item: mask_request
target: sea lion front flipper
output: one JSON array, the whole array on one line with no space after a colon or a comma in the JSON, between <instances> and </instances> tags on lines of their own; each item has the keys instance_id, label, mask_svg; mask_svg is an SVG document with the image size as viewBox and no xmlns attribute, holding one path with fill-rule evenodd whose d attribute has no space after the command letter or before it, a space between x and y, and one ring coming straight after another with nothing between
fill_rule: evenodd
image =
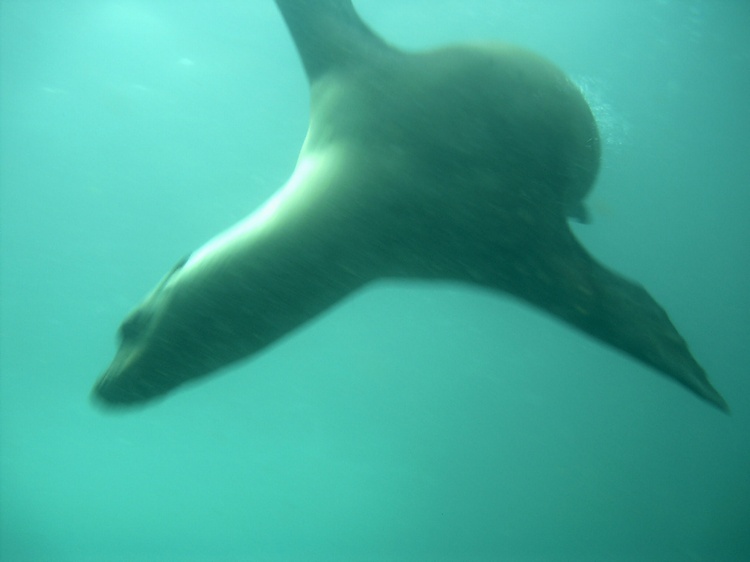
<instances>
[{"instance_id":1,"label":"sea lion front flipper","mask_svg":"<svg viewBox=\"0 0 750 562\"><path fill-rule=\"evenodd\" d=\"M557 245L542 252L532 252L520 259L512 288L508 286L507 279L495 287L513 293L598 339L630 355L673 379L725 412L729 411L726 401L712 385L664 310L643 287L602 266L583 249L567 228L560 234Z\"/></svg>"},{"instance_id":2,"label":"sea lion front flipper","mask_svg":"<svg viewBox=\"0 0 750 562\"><path fill-rule=\"evenodd\" d=\"M357 63L373 49L389 49L385 42L376 35L361 19L354 9L351 0L276 0L277 5L282 14L300 55L308 78L311 83L332 68Z\"/></svg>"}]
</instances>

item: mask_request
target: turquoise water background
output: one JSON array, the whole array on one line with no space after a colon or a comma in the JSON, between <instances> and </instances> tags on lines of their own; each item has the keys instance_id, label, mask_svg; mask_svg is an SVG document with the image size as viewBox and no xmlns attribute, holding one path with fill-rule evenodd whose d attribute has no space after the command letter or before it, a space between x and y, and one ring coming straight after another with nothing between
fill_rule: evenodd
<instances>
[{"instance_id":1,"label":"turquoise water background","mask_svg":"<svg viewBox=\"0 0 750 562\"><path fill-rule=\"evenodd\" d=\"M733 410L727 417L658 374L509 298L448 284L385 282L365 290L250 361L170 396L161 403L120 415L99 411L88 402L89 389L113 356L115 328L176 260L251 211L279 187L292 171L307 125L308 88L291 39L272 0L219 1L75 0L1 0L0 10L0 559L4 562L321 560L685 561L750 561L750 3L743 0L440 0L356 0L362 17L391 43L415 49L451 42L497 39L519 43L550 57L582 86L596 112L605 142L602 172L589 201L594 223L573 227L588 249L603 262L644 284L664 306Z\"/></svg>"}]
</instances>

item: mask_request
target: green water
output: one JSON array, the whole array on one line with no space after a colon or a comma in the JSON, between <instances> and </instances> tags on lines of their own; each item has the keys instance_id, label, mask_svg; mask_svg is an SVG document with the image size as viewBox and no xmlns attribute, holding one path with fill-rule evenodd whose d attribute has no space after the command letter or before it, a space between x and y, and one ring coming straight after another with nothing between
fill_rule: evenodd
<instances>
[{"instance_id":1,"label":"green water","mask_svg":"<svg viewBox=\"0 0 750 562\"><path fill-rule=\"evenodd\" d=\"M251 361L146 408L118 416L97 411L87 400L90 387L112 357L118 322L179 258L252 210L289 177L306 130L308 89L292 42L272 1L0 0L0 558L1 562L425 560L729 562L750 560L750 192L750 4L742 0L548 0L356 0L363 18L389 41L412 49L459 41L499 39L523 44L553 59L583 87L597 114L605 141L602 174L589 201L594 223L574 228L585 245L604 263L643 283L665 307L734 411L726 417L663 377L508 298L456 286L392 282L370 287Z\"/></svg>"}]
</instances>

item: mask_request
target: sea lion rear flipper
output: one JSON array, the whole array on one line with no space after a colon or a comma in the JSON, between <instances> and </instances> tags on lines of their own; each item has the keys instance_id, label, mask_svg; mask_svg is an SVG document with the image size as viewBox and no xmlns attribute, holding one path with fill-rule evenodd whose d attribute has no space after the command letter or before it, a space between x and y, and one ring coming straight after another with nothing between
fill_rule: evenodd
<instances>
[{"instance_id":1,"label":"sea lion rear flipper","mask_svg":"<svg viewBox=\"0 0 750 562\"><path fill-rule=\"evenodd\" d=\"M580 201L575 204L571 206L567 209L567 216L572 219L582 224L589 224L591 221L590 214L588 209L582 201Z\"/></svg>"}]
</instances>

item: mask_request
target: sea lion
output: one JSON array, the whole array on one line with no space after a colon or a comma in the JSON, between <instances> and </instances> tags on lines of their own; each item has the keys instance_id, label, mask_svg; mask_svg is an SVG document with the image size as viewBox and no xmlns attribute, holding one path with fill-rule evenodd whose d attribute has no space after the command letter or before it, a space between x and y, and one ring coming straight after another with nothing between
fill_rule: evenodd
<instances>
[{"instance_id":1,"label":"sea lion","mask_svg":"<svg viewBox=\"0 0 750 562\"><path fill-rule=\"evenodd\" d=\"M582 202L592 186L599 166L600 146L595 120L579 89L551 62L522 48L500 44L450 46L421 53L406 53L385 43L361 21L349 0L275 0L298 48L311 88L310 127L294 171L288 182L260 209L178 263L138 308L128 316L119 329L120 347L113 361L92 391L97 402L110 405L140 404L256 353L367 284L382 278L412 278L460 281L514 295L664 373L724 411L727 407L662 309L644 289L601 266L578 243L567 224L568 216L584 217Z\"/></svg>"}]
</instances>

